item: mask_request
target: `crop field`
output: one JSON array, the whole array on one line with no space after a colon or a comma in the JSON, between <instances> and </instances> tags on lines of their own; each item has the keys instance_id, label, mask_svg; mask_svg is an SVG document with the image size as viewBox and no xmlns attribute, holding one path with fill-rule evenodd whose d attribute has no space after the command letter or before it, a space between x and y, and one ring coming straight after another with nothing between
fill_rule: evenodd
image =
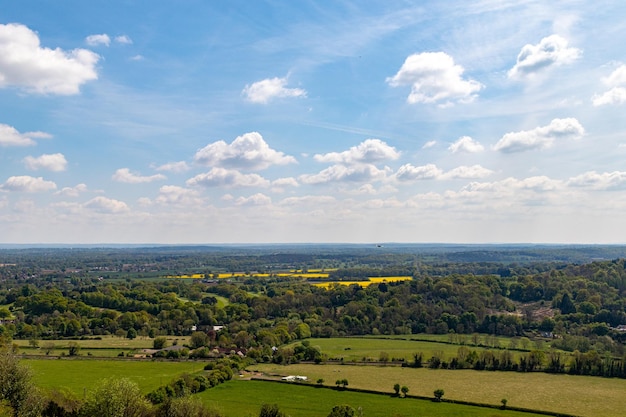
<instances>
[{"instance_id":1,"label":"crop field","mask_svg":"<svg viewBox=\"0 0 626 417\"><path fill-rule=\"evenodd\" d=\"M626 404L623 399L626 388L626 380L605 378L547 374L541 372L529 373L462 370L434 370L423 368L418 369L397 367L299 364L286 366L259 364L248 369L271 375L306 375L310 381L324 380L326 385L334 385L337 380L347 379L350 387L393 393L393 384L406 385L409 389L409 394L432 397L433 391L440 388L445 391L444 398L498 405L503 398L508 400L508 405L533 409L566 413L589 417L614 417L626 415Z\"/></svg>"},{"instance_id":2,"label":"crop field","mask_svg":"<svg viewBox=\"0 0 626 417\"><path fill-rule=\"evenodd\" d=\"M360 408L363 416L387 416L391 417L416 416L446 417L451 416L478 417L536 417L536 414L518 412L445 403L436 403L431 401L406 398L397 398L390 396L317 388L313 386L307 386L258 381L240 381L234 380L198 394L206 404L218 410L224 415L231 417L246 417L258 415L262 403L278 404L281 411L292 417L318 417L328 415L335 405L348 404L357 410Z\"/></svg>"},{"instance_id":3,"label":"crop field","mask_svg":"<svg viewBox=\"0 0 626 417\"><path fill-rule=\"evenodd\" d=\"M105 360L57 359L26 359L22 362L32 369L35 383L44 389L57 388L62 388L66 389L82 398L85 389L89 389L101 380L112 377L119 378L127 378L137 383L142 391L146 393L168 383L173 379L181 374L199 372L203 370L204 363L200 362L184 361L179 362L159 361Z\"/></svg>"},{"instance_id":4,"label":"crop field","mask_svg":"<svg viewBox=\"0 0 626 417\"><path fill-rule=\"evenodd\" d=\"M447 361L456 356L460 345L450 344L434 338L430 341L424 340L410 340L379 338L352 338L329 338L309 339L312 346L317 347L332 360L357 361L378 361L383 351L388 355L389 360L399 360L403 359L408 362L413 360L413 354L422 352L424 362L433 356L436 351L442 355L442 359ZM467 345L468 349L480 352L488 348ZM512 355L515 359L521 352L512 351Z\"/></svg>"}]
</instances>

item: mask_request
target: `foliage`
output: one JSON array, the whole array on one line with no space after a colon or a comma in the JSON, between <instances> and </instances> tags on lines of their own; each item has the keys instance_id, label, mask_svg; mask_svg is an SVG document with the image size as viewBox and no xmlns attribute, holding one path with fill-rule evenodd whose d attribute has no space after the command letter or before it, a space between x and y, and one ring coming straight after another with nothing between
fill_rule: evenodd
<instances>
[{"instance_id":1,"label":"foliage","mask_svg":"<svg viewBox=\"0 0 626 417\"><path fill-rule=\"evenodd\" d=\"M261 407L259 414L259 417L285 417L284 413L280 411L279 406L276 404L263 404Z\"/></svg>"},{"instance_id":2,"label":"foliage","mask_svg":"<svg viewBox=\"0 0 626 417\"><path fill-rule=\"evenodd\" d=\"M443 396L444 394L444 390L440 388L435 390L434 389L433 395L434 393L435 400L439 402Z\"/></svg>"},{"instance_id":3,"label":"foliage","mask_svg":"<svg viewBox=\"0 0 626 417\"><path fill-rule=\"evenodd\" d=\"M136 384L127 379L116 379L112 378L103 381L90 391L81 410L81 416L90 417L94 416L105 417L140 417L147 416L150 409L150 404L144 397L139 388Z\"/></svg>"},{"instance_id":4,"label":"foliage","mask_svg":"<svg viewBox=\"0 0 626 417\"><path fill-rule=\"evenodd\" d=\"M343 405L335 405L328 416L329 417L354 417L356 412L354 408L349 405L345 404L341 404Z\"/></svg>"}]
</instances>

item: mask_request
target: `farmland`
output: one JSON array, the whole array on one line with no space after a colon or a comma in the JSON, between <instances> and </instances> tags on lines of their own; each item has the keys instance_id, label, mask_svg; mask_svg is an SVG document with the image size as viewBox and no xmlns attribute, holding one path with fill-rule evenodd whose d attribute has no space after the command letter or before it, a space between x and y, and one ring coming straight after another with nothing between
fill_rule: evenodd
<instances>
[{"instance_id":1,"label":"farmland","mask_svg":"<svg viewBox=\"0 0 626 417\"><path fill-rule=\"evenodd\" d=\"M396 383L408 386L410 394L432 397L433 391L440 388L445 389L445 398L498 405L502 398L506 398L509 405L539 410L567 413L591 417L614 417L622 415L626 412L626 406L623 401L623 394L626 390L626 380L531 373L496 372L465 370L440 370L371 366L311 365L305 364L282 366L260 364L249 367L253 370L275 375L306 375L312 382L323 378L326 385L334 385L336 380L348 379L349 387L393 393L392 387Z\"/></svg>"},{"instance_id":2,"label":"farmland","mask_svg":"<svg viewBox=\"0 0 626 417\"><path fill-rule=\"evenodd\" d=\"M434 417L462 416L469 417L536 417L536 414L475 407L445 403L436 403L426 400L418 400L407 398L393 398L388 395L380 395L316 388L312 386L304 386L257 381L232 381L199 394L203 401L223 414L230 417L246 417L257 415L261 403L277 403L282 411L293 417L318 417L327 415L334 405L347 404L360 411L366 416L391 416L404 417L420 415L426 415Z\"/></svg>"}]
</instances>

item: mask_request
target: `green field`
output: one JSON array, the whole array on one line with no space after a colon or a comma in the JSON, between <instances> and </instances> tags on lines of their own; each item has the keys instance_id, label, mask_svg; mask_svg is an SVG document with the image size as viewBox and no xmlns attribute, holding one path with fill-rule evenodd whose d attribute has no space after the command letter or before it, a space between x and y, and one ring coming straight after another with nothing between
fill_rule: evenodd
<instances>
[{"instance_id":1,"label":"green field","mask_svg":"<svg viewBox=\"0 0 626 417\"><path fill-rule=\"evenodd\" d=\"M202 371L205 363L189 361L176 362L160 361L105 360L60 359L26 359L22 362L32 369L35 383L44 389L59 388L64 388L82 397L83 393L103 379L114 377L119 378L127 378L137 383L142 391L146 393L170 382L176 377L185 373L193 373Z\"/></svg>"},{"instance_id":2,"label":"green field","mask_svg":"<svg viewBox=\"0 0 626 417\"><path fill-rule=\"evenodd\" d=\"M440 352L445 360L449 360L457 355L458 350L461 345L447 343L444 335L424 340L418 339L408 340L400 339L359 337L341 338L326 338L308 339L312 346L318 347L322 353L327 355L330 360L359 361L378 361L382 351L387 353L390 360L397 359L403 359L407 361L413 361L413 354L422 352L424 362L432 357L434 352ZM468 349L480 352L489 348L465 345ZM519 355L520 351L511 351L514 359ZM291 345L299 344L299 341ZM503 342L502 346L507 346Z\"/></svg>"},{"instance_id":3,"label":"green field","mask_svg":"<svg viewBox=\"0 0 626 417\"><path fill-rule=\"evenodd\" d=\"M249 369L275 375L306 375L311 382L321 378L325 380L325 385L334 385L336 380L347 379L351 387L392 393L395 382L410 388L409 394L424 396L432 396L435 389L441 388L445 390L444 398L498 405L503 398L508 399L508 405L548 411L560 412L589 417L614 417L626 415L626 403L623 396L626 391L626 380L591 377L546 374L541 372L531 373L480 371L468 370L432 370L423 368L419 369L370 365L364 366L299 364L287 366L260 364L249 367Z\"/></svg>"},{"instance_id":4,"label":"green field","mask_svg":"<svg viewBox=\"0 0 626 417\"><path fill-rule=\"evenodd\" d=\"M389 396L319 388L314 387L252 380L254 381L231 381L206 391L198 395L204 402L220 411L224 415L230 417L246 417L257 416L262 403L277 404L285 414L294 417L320 417L327 416L334 405L349 404L357 410L360 406L364 416L383 416L387 417L414 416L446 417L451 416L478 417L536 417L536 414L460 405L407 398L396 398Z\"/></svg>"},{"instance_id":5,"label":"green field","mask_svg":"<svg viewBox=\"0 0 626 417\"><path fill-rule=\"evenodd\" d=\"M54 345L54 349L50 352L50 356L58 356L63 354L67 355L69 350L69 343L77 343L80 347L79 356L86 356L90 354L95 357L115 357L122 353L138 353L142 349L151 349L153 346L153 339L146 337L138 337L132 340L123 337L109 336L102 336L101 339L69 340L38 340L38 347L32 347L29 340L13 340L13 343L18 346L18 354L35 355L47 356L45 346L50 343ZM190 336L167 336L167 345L170 346L176 344L184 345L189 343Z\"/></svg>"}]
</instances>

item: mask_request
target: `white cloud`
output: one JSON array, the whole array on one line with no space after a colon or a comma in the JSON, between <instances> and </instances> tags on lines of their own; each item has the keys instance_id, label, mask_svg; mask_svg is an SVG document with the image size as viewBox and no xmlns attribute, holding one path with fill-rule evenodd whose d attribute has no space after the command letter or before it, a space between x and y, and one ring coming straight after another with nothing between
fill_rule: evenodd
<instances>
[{"instance_id":1,"label":"white cloud","mask_svg":"<svg viewBox=\"0 0 626 417\"><path fill-rule=\"evenodd\" d=\"M189 170L190 168L186 162L184 161L181 161L177 162L170 162L159 166L155 168L158 171L164 171L178 173L185 172Z\"/></svg>"},{"instance_id":2,"label":"white cloud","mask_svg":"<svg viewBox=\"0 0 626 417\"><path fill-rule=\"evenodd\" d=\"M6 147L11 146L31 146L35 144L34 138L51 138L52 136L43 132L31 132L21 133L13 127L5 124L0 123L0 146Z\"/></svg>"},{"instance_id":3,"label":"white cloud","mask_svg":"<svg viewBox=\"0 0 626 417\"><path fill-rule=\"evenodd\" d=\"M336 198L331 196L315 195L305 195L307 196L289 197L281 200L279 204L283 206L300 206L309 208L310 207L314 207L331 204L337 202Z\"/></svg>"},{"instance_id":4,"label":"white cloud","mask_svg":"<svg viewBox=\"0 0 626 417\"><path fill-rule=\"evenodd\" d=\"M115 36L115 40L117 43L126 44L131 44L133 43L131 39L126 35Z\"/></svg>"},{"instance_id":5,"label":"white cloud","mask_svg":"<svg viewBox=\"0 0 626 417\"><path fill-rule=\"evenodd\" d=\"M589 188L597 190L620 188L626 187L626 172L620 171L598 173L595 171L591 171L569 179L568 184L572 186Z\"/></svg>"},{"instance_id":6,"label":"white cloud","mask_svg":"<svg viewBox=\"0 0 626 417\"><path fill-rule=\"evenodd\" d=\"M234 170L229 170L222 168L212 168L209 172L198 175L186 181L187 186L220 187L266 187L271 184L268 180L257 174L243 174Z\"/></svg>"},{"instance_id":7,"label":"white cloud","mask_svg":"<svg viewBox=\"0 0 626 417\"><path fill-rule=\"evenodd\" d=\"M24 160L25 165L28 169L33 170L38 170L42 169L57 172L65 171L67 167L67 161L64 155L60 153L53 154L44 154L38 157L27 156Z\"/></svg>"},{"instance_id":8,"label":"white cloud","mask_svg":"<svg viewBox=\"0 0 626 417\"><path fill-rule=\"evenodd\" d=\"M156 174L151 176L143 176L133 173L132 174L128 168L119 168L112 177L113 180L118 182L134 184L147 183L155 181L167 179L164 175L160 174Z\"/></svg>"},{"instance_id":9,"label":"white cloud","mask_svg":"<svg viewBox=\"0 0 626 417\"><path fill-rule=\"evenodd\" d=\"M563 188L562 182L558 180L554 180L546 176L536 176L523 179L518 179L510 177L503 180L489 183L473 182L462 188L464 191L475 192L490 192L499 194L505 196L512 195L519 191L529 190L539 192L555 191Z\"/></svg>"},{"instance_id":10,"label":"white cloud","mask_svg":"<svg viewBox=\"0 0 626 417\"><path fill-rule=\"evenodd\" d=\"M409 55L396 75L385 80L393 87L411 85L411 92L407 99L408 104L423 103L442 103L448 105L454 102L471 102L484 86L475 80L461 78L465 68L454 63L454 58L443 52L424 52L424 53Z\"/></svg>"},{"instance_id":11,"label":"white cloud","mask_svg":"<svg viewBox=\"0 0 626 417\"><path fill-rule=\"evenodd\" d=\"M537 45L528 44L523 47L518 55L516 64L508 72L509 77L515 79L521 79L532 76L537 73L541 72L550 67L563 65L571 63L581 56L582 51L573 47L568 47L568 41L564 38L558 35L552 35L542 39Z\"/></svg>"},{"instance_id":12,"label":"white cloud","mask_svg":"<svg viewBox=\"0 0 626 417\"><path fill-rule=\"evenodd\" d=\"M42 48L37 34L24 25L18 24L0 25L0 87L17 86L31 93L69 95L78 94L81 85L89 81L97 79L98 75L95 67L100 57L91 51L83 49L75 49L69 52L64 51L59 48L54 49Z\"/></svg>"},{"instance_id":13,"label":"white cloud","mask_svg":"<svg viewBox=\"0 0 626 417\"><path fill-rule=\"evenodd\" d=\"M252 206L271 205L271 198L261 193L257 193L249 197L240 197L235 200L235 204L241 206Z\"/></svg>"},{"instance_id":14,"label":"white cloud","mask_svg":"<svg viewBox=\"0 0 626 417\"><path fill-rule=\"evenodd\" d=\"M626 102L626 87L615 87L599 95L595 95L592 99L592 103L594 106L611 105L617 105L622 104Z\"/></svg>"},{"instance_id":15,"label":"white cloud","mask_svg":"<svg viewBox=\"0 0 626 417\"><path fill-rule=\"evenodd\" d=\"M295 187L299 186L299 185L296 179L292 177L287 177L283 178L280 178L276 180L272 181L272 186L279 187L290 186Z\"/></svg>"},{"instance_id":16,"label":"white cloud","mask_svg":"<svg viewBox=\"0 0 626 417\"><path fill-rule=\"evenodd\" d=\"M108 47L109 46L111 41L110 37L106 34L93 34L95 35L91 35L87 36L85 40L88 45L93 46L104 45Z\"/></svg>"},{"instance_id":17,"label":"white cloud","mask_svg":"<svg viewBox=\"0 0 626 417\"><path fill-rule=\"evenodd\" d=\"M594 106L609 105L618 105L626 102L626 65L622 64L607 77L602 80L604 84L611 88L607 91L599 95L595 95L592 99L592 103Z\"/></svg>"},{"instance_id":18,"label":"white cloud","mask_svg":"<svg viewBox=\"0 0 626 417\"><path fill-rule=\"evenodd\" d=\"M250 132L238 137L230 144L223 141L219 141L212 143L197 151L194 157L194 161L205 166L213 166L251 170L256 169L263 169L273 165L282 165L297 162L292 156L287 156L283 153L270 148L261 135L257 132Z\"/></svg>"},{"instance_id":19,"label":"white cloud","mask_svg":"<svg viewBox=\"0 0 626 417\"><path fill-rule=\"evenodd\" d=\"M183 206L188 207L199 206L203 204L202 200L197 191L177 186L169 185L164 185L159 190L159 194L154 201L159 204L168 205Z\"/></svg>"},{"instance_id":20,"label":"white cloud","mask_svg":"<svg viewBox=\"0 0 626 417\"><path fill-rule=\"evenodd\" d=\"M325 154L318 154L313 157L317 162L328 162L349 165L361 163L374 163L389 160L395 160L399 158L400 154L395 148L378 139L367 139L360 144L352 147L349 150L341 152L333 152Z\"/></svg>"},{"instance_id":21,"label":"white cloud","mask_svg":"<svg viewBox=\"0 0 626 417\"><path fill-rule=\"evenodd\" d=\"M375 165L368 164L366 165L359 165L352 167L347 167L343 165L334 165L325 169L317 174L306 174L299 176L299 180L303 183L308 184L320 184L334 182L367 182L385 179L390 172L390 168L378 169Z\"/></svg>"},{"instance_id":22,"label":"white cloud","mask_svg":"<svg viewBox=\"0 0 626 417\"><path fill-rule=\"evenodd\" d=\"M557 138L580 139L585 133L583 126L574 118L567 118L563 119L553 119L549 125L533 129L528 131L510 132L504 135L494 146L494 150L506 153L512 153L526 151L536 149L544 149L550 147Z\"/></svg>"},{"instance_id":23,"label":"white cloud","mask_svg":"<svg viewBox=\"0 0 626 417\"><path fill-rule=\"evenodd\" d=\"M87 191L87 187L85 183L80 183L73 187L65 187L63 188L59 191L54 194L69 197L77 197L82 193Z\"/></svg>"},{"instance_id":24,"label":"white cloud","mask_svg":"<svg viewBox=\"0 0 626 417\"><path fill-rule=\"evenodd\" d=\"M437 167L433 164L429 164L422 166L414 166L411 164L405 164L399 168L395 175L396 178L400 181L428 180L433 179L437 179L443 174L442 170Z\"/></svg>"},{"instance_id":25,"label":"white cloud","mask_svg":"<svg viewBox=\"0 0 626 417\"><path fill-rule=\"evenodd\" d=\"M15 192L27 192L31 193L48 191L56 189L58 187L54 182L45 180L41 177L21 176L13 176L8 178L6 182L0 186L0 190L12 191Z\"/></svg>"},{"instance_id":26,"label":"white cloud","mask_svg":"<svg viewBox=\"0 0 626 417\"><path fill-rule=\"evenodd\" d=\"M437 141L433 140L425 143L422 147L422 149L426 149L434 147L437 143Z\"/></svg>"},{"instance_id":27,"label":"white cloud","mask_svg":"<svg viewBox=\"0 0 626 417\"><path fill-rule=\"evenodd\" d=\"M442 175L442 179L476 179L488 177L494 173L493 171L483 167L480 165L474 165L472 166L460 166L449 171Z\"/></svg>"},{"instance_id":28,"label":"white cloud","mask_svg":"<svg viewBox=\"0 0 626 417\"><path fill-rule=\"evenodd\" d=\"M461 137L448 148L451 152L455 153L460 152L475 153L483 151L484 149L483 145L468 136Z\"/></svg>"},{"instance_id":29,"label":"white cloud","mask_svg":"<svg viewBox=\"0 0 626 417\"><path fill-rule=\"evenodd\" d=\"M86 208L102 213L121 213L129 211L129 208L127 204L121 201L104 197L103 196L99 196L90 200L83 205Z\"/></svg>"},{"instance_id":30,"label":"white cloud","mask_svg":"<svg viewBox=\"0 0 626 417\"><path fill-rule=\"evenodd\" d=\"M255 103L265 104L274 98L306 97L306 91L299 88L287 88L286 85L288 81L286 77L282 78L275 77L262 80L246 86L242 92L242 93L248 101Z\"/></svg>"}]
</instances>

